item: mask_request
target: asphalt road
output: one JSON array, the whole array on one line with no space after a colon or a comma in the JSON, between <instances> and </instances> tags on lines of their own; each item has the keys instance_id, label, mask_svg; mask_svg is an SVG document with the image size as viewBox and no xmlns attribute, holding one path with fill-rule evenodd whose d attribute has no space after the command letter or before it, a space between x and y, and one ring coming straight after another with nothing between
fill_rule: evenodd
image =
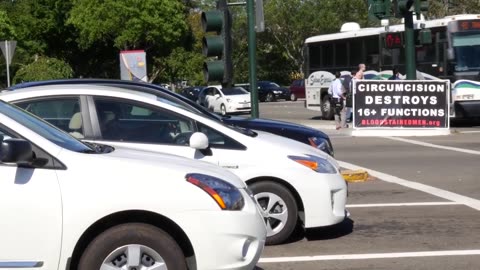
<instances>
[{"instance_id":1,"label":"asphalt road","mask_svg":"<svg viewBox=\"0 0 480 270\"><path fill-rule=\"evenodd\" d=\"M331 269L465 269L480 270L480 122L455 123L449 136L388 138L380 137L351 137L348 130L335 131L333 122L320 120L317 113L303 108L303 101L289 102L260 103L260 117L291 121L319 128L329 134L334 145L336 157L344 168L366 168L373 178L365 183L349 183L348 209L351 214L350 218L338 226L301 231L287 244L266 247L257 269L289 269L308 270Z\"/></svg>"}]
</instances>

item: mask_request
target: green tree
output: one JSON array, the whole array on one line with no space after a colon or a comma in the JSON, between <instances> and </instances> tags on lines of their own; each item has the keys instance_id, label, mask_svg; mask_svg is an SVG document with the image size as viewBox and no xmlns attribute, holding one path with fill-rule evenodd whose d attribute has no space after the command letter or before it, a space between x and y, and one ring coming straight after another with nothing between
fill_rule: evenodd
<instances>
[{"instance_id":1,"label":"green tree","mask_svg":"<svg viewBox=\"0 0 480 270\"><path fill-rule=\"evenodd\" d=\"M73 74L73 70L65 61L53 58L45 57L40 57L33 62L21 68L17 71L13 80L13 84L24 82L43 80L60 79L72 78Z\"/></svg>"},{"instance_id":2,"label":"green tree","mask_svg":"<svg viewBox=\"0 0 480 270\"><path fill-rule=\"evenodd\" d=\"M305 61L304 56L303 45L306 38L311 36L316 35L338 32L342 24L346 22L357 22L365 26L367 23L367 9L365 1L361 0L267 0L265 3L265 18L266 32L259 34L258 52L259 58L258 62L260 67L259 77L265 79L276 78L282 83L289 83L291 75L301 73Z\"/></svg>"},{"instance_id":3,"label":"green tree","mask_svg":"<svg viewBox=\"0 0 480 270\"><path fill-rule=\"evenodd\" d=\"M178 45L178 41L183 37L187 28L184 11L185 7L181 1L175 0L126 0L122 1L110 0L101 1L95 0L73 0L73 5L68 22L76 27L79 31L79 42L84 48L99 42L107 42L112 40L115 47L120 50L137 49L143 49L148 50L154 47L163 48L169 50Z\"/></svg>"},{"instance_id":4,"label":"green tree","mask_svg":"<svg viewBox=\"0 0 480 270\"><path fill-rule=\"evenodd\" d=\"M16 36L16 34L11 22L7 15L7 14L4 10L0 10L0 40L14 40Z\"/></svg>"}]
</instances>

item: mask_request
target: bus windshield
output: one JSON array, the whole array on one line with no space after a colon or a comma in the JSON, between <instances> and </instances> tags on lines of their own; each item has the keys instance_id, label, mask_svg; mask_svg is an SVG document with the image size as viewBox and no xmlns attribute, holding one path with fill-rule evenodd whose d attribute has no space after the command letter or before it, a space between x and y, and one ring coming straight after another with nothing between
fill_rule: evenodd
<instances>
[{"instance_id":1,"label":"bus windshield","mask_svg":"<svg viewBox=\"0 0 480 270\"><path fill-rule=\"evenodd\" d=\"M464 71L476 71L480 70L480 61L477 60L480 59L480 33L470 33L457 33L453 34L453 46L455 50L456 59L457 63L454 69L459 72Z\"/></svg>"}]
</instances>

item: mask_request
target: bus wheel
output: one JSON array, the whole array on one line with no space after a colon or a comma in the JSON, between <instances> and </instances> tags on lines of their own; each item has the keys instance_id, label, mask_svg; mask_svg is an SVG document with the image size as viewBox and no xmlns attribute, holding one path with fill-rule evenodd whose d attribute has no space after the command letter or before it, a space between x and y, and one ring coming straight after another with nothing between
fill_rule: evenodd
<instances>
[{"instance_id":1,"label":"bus wheel","mask_svg":"<svg viewBox=\"0 0 480 270\"><path fill-rule=\"evenodd\" d=\"M325 95L322 99L321 108L322 114L322 118L326 120L330 120L333 119L334 115L334 113L333 109L331 105L330 99L328 95Z\"/></svg>"}]
</instances>

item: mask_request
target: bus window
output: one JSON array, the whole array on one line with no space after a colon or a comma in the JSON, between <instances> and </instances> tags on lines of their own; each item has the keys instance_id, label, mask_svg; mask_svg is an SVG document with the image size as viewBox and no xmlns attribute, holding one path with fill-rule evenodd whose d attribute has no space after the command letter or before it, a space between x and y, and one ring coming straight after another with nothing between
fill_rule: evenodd
<instances>
[{"instance_id":1,"label":"bus window","mask_svg":"<svg viewBox=\"0 0 480 270\"><path fill-rule=\"evenodd\" d=\"M321 47L317 45L313 46L310 46L309 49L309 59L310 73L313 72L317 71L321 69Z\"/></svg>"},{"instance_id":2,"label":"bus window","mask_svg":"<svg viewBox=\"0 0 480 270\"><path fill-rule=\"evenodd\" d=\"M350 39L350 65L352 66L356 66L360 63L364 63L365 61L365 59L363 57L363 48L362 39L357 38L355 39Z\"/></svg>"},{"instance_id":3,"label":"bus window","mask_svg":"<svg viewBox=\"0 0 480 270\"><path fill-rule=\"evenodd\" d=\"M367 55L367 62L371 64L373 66L370 68L374 68L379 66L379 37L378 35L376 36L372 36L366 37L365 42L366 51Z\"/></svg>"},{"instance_id":4,"label":"bus window","mask_svg":"<svg viewBox=\"0 0 480 270\"><path fill-rule=\"evenodd\" d=\"M334 51L333 44L324 44L322 47L322 66L325 67L333 67L334 61Z\"/></svg>"},{"instance_id":5,"label":"bus window","mask_svg":"<svg viewBox=\"0 0 480 270\"><path fill-rule=\"evenodd\" d=\"M336 44L335 52L336 54L336 58L335 56L336 61L335 65L336 67L345 68L348 66L348 57L347 44L344 42L340 42Z\"/></svg>"}]
</instances>

